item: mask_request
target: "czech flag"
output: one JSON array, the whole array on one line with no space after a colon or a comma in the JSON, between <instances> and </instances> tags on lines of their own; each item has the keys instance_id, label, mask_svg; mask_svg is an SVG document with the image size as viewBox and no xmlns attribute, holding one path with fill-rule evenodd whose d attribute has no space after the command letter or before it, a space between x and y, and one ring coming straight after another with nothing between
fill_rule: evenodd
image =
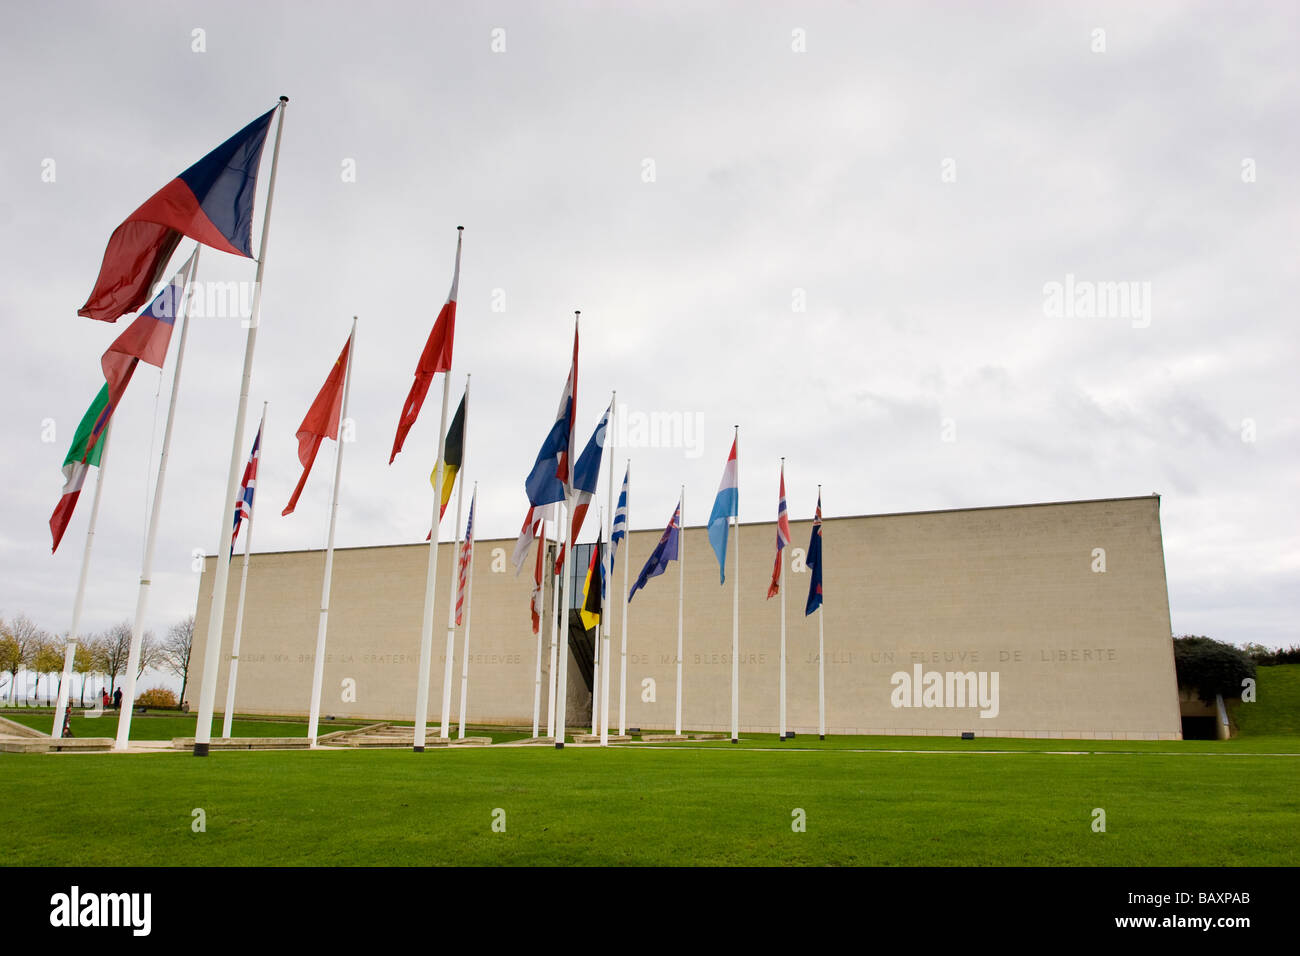
<instances>
[{"instance_id":1,"label":"czech flag","mask_svg":"<svg viewBox=\"0 0 1300 956\"><path fill-rule=\"evenodd\" d=\"M720 563L720 582L725 584L725 563L729 534L728 519L738 515L737 448L737 440L733 440L733 445L728 458L708 524L708 537Z\"/></svg>"},{"instance_id":2,"label":"czech flag","mask_svg":"<svg viewBox=\"0 0 1300 956\"><path fill-rule=\"evenodd\" d=\"M251 233L256 182L265 140L275 109L258 118L159 190L124 221L110 237L94 289L78 315L113 323L121 316L138 310L148 299L150 290L158 283L182 235L227 253L252 258Z\"/></svg>"}]
</instances>

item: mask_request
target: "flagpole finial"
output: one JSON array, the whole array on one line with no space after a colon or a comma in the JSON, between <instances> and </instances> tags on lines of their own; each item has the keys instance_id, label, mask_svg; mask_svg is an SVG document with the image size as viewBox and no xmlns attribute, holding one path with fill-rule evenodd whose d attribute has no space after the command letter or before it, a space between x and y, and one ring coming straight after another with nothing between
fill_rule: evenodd
<instances>
[{"instance_id":1,"label":"flagpole finial","mask_svg":"<svg viewBox=\"0 0 1300 956\"><path fill-rule=\"evenodd\" d=\"M282 103L289 103L289 98L285 95L281 95L278 100Z\"/></svg>"},{"instance_id":2,"label":"flagpole finial","mask_svg":"<svg viewBox=\"0 0 1300 956\"><path fill-rule=\"evenodd\" d=\"M457 230L461 232L463 232L464 228L463 226L457 226Z\"/></svg>"}]
</instances>

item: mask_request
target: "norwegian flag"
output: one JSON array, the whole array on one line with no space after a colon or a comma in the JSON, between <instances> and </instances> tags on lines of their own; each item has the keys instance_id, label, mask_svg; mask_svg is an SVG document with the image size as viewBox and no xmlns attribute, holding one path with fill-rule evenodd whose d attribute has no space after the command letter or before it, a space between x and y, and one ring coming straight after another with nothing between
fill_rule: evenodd
<instances>
[{"instance_id":1,"label":"norwegian flag","mask_svg":"<svg viewBox=\"0 0 1300 956\"><path fill-rule=\"evenodd\" d=\"M458 627L463 623L463 613L466 594L468 571L472 560L473 546L473 526L476 497L476 488L471 503L465 539L462 544L458 572L458 585L455 612L455 622Z\"/></svg>"},{"instance_id":2,"label":"norwegian flag","mask_svg":"<svg viewBox=\"0 0 1300 956\"><path fill-rule=\"evenodd\" d=\"M776 548L776 555L771 582L767 594L767 599L771 598L779 593L780 587L782 564L782 551L789 543L791 538L784 482L784 464L782 463L781 469Z\"/></svg>"},{"instance_id":3,"label":"norwegian flag","mask_svg":"<svg viewBox=\"0 0 1300 956\"><path fill-rule=\"evenodd\" d=\"M242 520L248 519L251 523L257 470L260 453L260 442L263 424L259 424L259 429L252 447L250 458L244 473L239 496L236 503L231 543L231 555L239 532Z\"/></svg>"}]
</instances>

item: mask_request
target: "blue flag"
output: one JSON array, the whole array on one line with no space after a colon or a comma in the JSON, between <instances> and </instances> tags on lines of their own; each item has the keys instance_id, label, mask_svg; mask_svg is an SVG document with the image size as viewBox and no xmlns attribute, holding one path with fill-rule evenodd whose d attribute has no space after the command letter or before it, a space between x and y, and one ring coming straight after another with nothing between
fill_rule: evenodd
<instances>
[{"instance_id":1,"label":"blue flag","mask_svg":"<svg viewBox=\"0 0 1300 956\"><path fill-rule=\"evenodd\" d=\"M821 607L823 599L822 578L822 518L820 492L805 563L811 572L810 586L805 615L810 615Z\"/></svg>"},{"instance_id":2,"label":"blue flag","mask_svg":"<svg viewBox=\"0 0 1300 956\"><path fill-rule=\"evenodd\" d=\"M629 463L618 499L617 507L612 525L611 538L611 550L610 567L612 571L619 546L626 536L628 515L628 495L630 468Z\"/></svg>"},{"instance_id":3,"label":"blue flag","mask_svg":"<svg viewBox=\"0 0 1300 956\"><path fill-rule=\"evenodd\" d=\"M663 574L669 562L678 559L681 503L679 503L657 546L651 554L628 595L629 604L636 590L643 588L650 578Z\"/></svg>"}]
</instances>

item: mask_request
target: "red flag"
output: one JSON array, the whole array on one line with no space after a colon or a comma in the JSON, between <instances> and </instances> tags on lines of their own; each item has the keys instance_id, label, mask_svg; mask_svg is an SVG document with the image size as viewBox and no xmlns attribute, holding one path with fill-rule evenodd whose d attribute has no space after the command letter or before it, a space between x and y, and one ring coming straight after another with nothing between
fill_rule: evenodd
<instances>
[{"instance_id":1,"label":"red flag","mask_svg":"<svg viewBox=\"0 0 1300 956\"><path fill-rule=\"evenodd\" d=\"M784 482L784 465L782 461L780 480L780 489L778 509L778 522L776 546L776 556L771 580L767 594L768 599L778 594L782 575L782 549L789 544L791 538Z\"/></svg>"},{"instance_id":2,"label":"red flag","mask_svg":"<svg viewBox=\"0 0 1300 956\"><path fill-rule=\"evenodd\" d=\"M302 475L282 516L293 512L312 468L321 443L325 437L337 440L343 396L344 381L348 365L351 339L350 335L318 395L310 407L295 436L299 442L299 459L304 468Z\"/></svg>"},{"instance_id":3,"label":"red flag","mask_svg":"<svg viewBox=\"0 0 1300 956\"><path fill-rule=\"evenodd\" d=\"M390 464L402 449L406 436L418 417L434 375L439 372L450 372L451 368L461 252L461 235L458 231L458 239L453 280L449 295L436 320L426 343L415 372L415 379L407 396L398 425L390 458Z\"/></svg>"},{"instance_id":4,"label":"red flag","mask_svg":"<svg viewBox=\"0 0 1300 956\"><path fill-rule=\"evenodd\" d=\"M535 634L539 633L543 600L543 580L544 544L539 544L537 551L534 580L534 586L531 603L532 632Z\"/></svg>"},{"instance_id":5,"label":"red flag","mask_svg":"<svg viewBox=\"0 0 1300 956\"><path fill-rule=\"evenodd\" d=\"M159 368L163 367L176 318L195 264L196 249L172 280L106 350L101 359L101 365L108 389L108 404L105 412L96 423L90 438L89 447L94 448L119 404L140 360Z\"/></svg>"}]
</instances>

